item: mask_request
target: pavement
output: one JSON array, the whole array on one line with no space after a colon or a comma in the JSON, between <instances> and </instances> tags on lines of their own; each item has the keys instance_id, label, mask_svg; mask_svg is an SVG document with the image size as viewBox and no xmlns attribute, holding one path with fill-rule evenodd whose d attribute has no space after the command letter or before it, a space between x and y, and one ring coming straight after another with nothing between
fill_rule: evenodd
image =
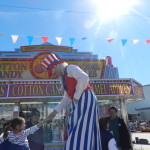
<instances>
[{"instance_id":1,"label":"pavement","mask_svg":"<svg viewBox=\"0 0 150 150\"><path fill-rule=\"evenodd\" d=\"M135 132L131 133L132 137L132 141L136 141L135 138L138 137L140 139L147 139L149 142L149 144L133 144L133 149L136 150L150 150L150 132L136 132L134 133Z\"/></svg>"}]
</instances>

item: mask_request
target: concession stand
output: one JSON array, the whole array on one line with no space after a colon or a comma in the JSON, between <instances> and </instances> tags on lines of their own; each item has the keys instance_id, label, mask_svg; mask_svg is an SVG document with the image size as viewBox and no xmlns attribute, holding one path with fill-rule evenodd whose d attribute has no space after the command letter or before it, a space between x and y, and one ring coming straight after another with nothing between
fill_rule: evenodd
<instances>
[{"instance_id":1,"label":"concession stand","mask_svg":"<svg viewBox=\"0 0 150 150\"><path fill-rule=\"evenodd\" d=\"M36 73L35 68L45 56L52 52L59 56L60 58L64 60L69 64L73 64L77 65L82 69L89 75L92 88L97 97L99 112L99 117L104 117L108 116L108 107L114 106L119 109L119 114L125 121L127 124L127 117L126 104L131 102L143 99L143 94L142 85L135 80L130 78L126 79L120 79L117 68L113 66L111 57L109 55L104 59L98 59L98 56L88 52L79 52L71 47L50 45L52 44L48 43L42 45L28 46L24 46L12 52L1 52L0 55L0 121L9 120L17 116L22 116L28 121L31 110L35 108L39 110L41 114L40 119L44 118L50 113L51 113L56 106L61 100L63 95L63 91L61 89L61 84L59 80L54 80L48 79L48 73L44 72L40 74ZM44 125L44 131L45 150L62 150L65 142L67 138L67 126L69 114L69 106L61 112L62 113L57 114L56 118Z\"/></svg>"}]
</instances>

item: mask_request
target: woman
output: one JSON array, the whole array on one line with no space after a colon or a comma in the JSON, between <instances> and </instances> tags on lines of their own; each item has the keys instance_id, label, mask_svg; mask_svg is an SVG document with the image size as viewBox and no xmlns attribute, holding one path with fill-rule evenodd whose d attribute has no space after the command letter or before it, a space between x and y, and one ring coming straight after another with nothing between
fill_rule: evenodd
<instances>
[{"instance_id":1,"label":"woman","mask_svg":"<svg viewBox=\"0 0 150 150\"><path fill-rule=\"evenodd\" d=\"M89 79L88 75L77 66L73 65L69 65L65 62L57 58L55 54L51 53L42 60L41 65L41 66L36 67L37 73L42 72L46 70L48 71L49 78L54 79L60 78L62 82L62 86L65 92L63 98L50 115L53 117L55 117L57 113L62 112L60 111L68 105L71 104L71 107L69 123L69 133L67 141L66 140L65 150L101 150L100 141L100 135L98 122L97 107L96 97L92 91L89 83Z\"/></svg>"},{"instance_id":2,"label":"woman","mask_svg":"<svg viewBox=\"0 0 150 150\"><path fill-rule=\"evenodd\" d=\"M100 130L101 138L102 150L118 150L116 142L113 136L110 131L106 130L108 129L108 120L105 118L101 118L99 121Z\"/></svg>"}]
</instances>

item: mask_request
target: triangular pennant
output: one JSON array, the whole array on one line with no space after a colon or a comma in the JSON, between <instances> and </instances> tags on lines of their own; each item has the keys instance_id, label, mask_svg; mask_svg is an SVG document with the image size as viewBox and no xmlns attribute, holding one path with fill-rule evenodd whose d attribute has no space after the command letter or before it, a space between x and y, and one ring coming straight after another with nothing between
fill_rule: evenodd
<instances>
[{"instance_id":1,"label":"triangular pennant","mask_svg":"<svg viewBox=\"0 0 150 150\"><path fill-rule=\"evenodd\" d=\"M150 43L150 40L146 40L146 44Z\"/></svg>"},{"instance_id":2,"label":"triangular pennant","mask_svg":"<svg viewBox=\"0 0 150 150\"><path fill-rule=\"evenodd\" d=\"M62 37L55 37L55 38L57 41L58 45L60 45L62 40Z\"/></svg>"},{"instance_id":3,"label":"triangular pennant","mask_svg":"<svg viewBox=\"0 0 150 150\"><path fill-rule=\"evenodd\" d=\"M46 43L48 41L48 37L41 37L44 43Z\"/></svg>"},{"instance_id":4,"label":"triangular pennant","mask_svg":"<svg viewBox=\"0 0 150 150\"><path fill-rule=\"evenodd\" d=\"M127 40L128 39L122 39L121 41L123 46L126 44Z\"/></svg>"},{"instance_id":5,"label":"triangular pennant","mask_svg":"<svg viewBox=\"0 0 150 150\"><path fill-rule=\"evenodd\" d=\"M11 35L13 43L16 43L18 38L18 35Z\"/></svg>"},{"instance_id":6,"label":"triangular pennant","mask_svg":"<svg viewBox=\"0 0 150 150\"><path fill-rule=\"evenodd\" d=\"M88 37L83 37L82 40L86 40L87 38Z\"/></svg>"},{"instance_id":7,"label":"triangular pennant","mask_svg":"<svg viewBox=\"0 0 150 150\"><path fill-rule=\"evenodd\" d=\"M27 36L28 42L30 46L33 40L33 36Z\"/></svg>"},{"instance_id":8,"label":"triangular pennant","mask_svg":"<svg viewBox=\"0 0 150 150\"><path fill-rule=\"evenodd\" d=\"M69 38L71 45L72 46L75 40L75 38Z\"/></svg>"},{"instance_id":9,"label":"triangular pennant","mask_svg":"<svg viewBox=\"0 0 150 150\"><path fill-rule=\"evenodd\" d=\"M109 43L113 41L115 39L109 38L111 39L107 39L107 40Z\"/></svg>"},{"instance_id":10,"label":"triangular pennant","mask_svg":"<svg viewBox=\"0 0 150 150\"><path fill-rule=\"evenodd\" d=\"M133 39L133 44L135 44L139 43L139 40L137 39Z\"/></svg>"}]
</instances>

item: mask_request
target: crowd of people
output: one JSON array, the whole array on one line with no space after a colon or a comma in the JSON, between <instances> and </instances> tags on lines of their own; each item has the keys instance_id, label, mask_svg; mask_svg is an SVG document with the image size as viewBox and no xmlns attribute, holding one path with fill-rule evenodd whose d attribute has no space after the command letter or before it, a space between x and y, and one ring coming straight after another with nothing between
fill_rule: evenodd
<instances>
[{"instance_id":1,"label":"crowd of people","mask_svg":"<svg viewBox=\"0 0 150 150\"><path fill-rule=\"evenodd\" d=\"M39 124L40 113L37 109L33 109L30 114L30 120L25 123L25 119L21 117L16 118L11 121L4 123L3 128L3 132L0 139L0 150L29 150L30 147L30 150L44 150L44 136L43 128L41 127L47 120L51 120L53 117L48 116L46 119ZM109 107L109 117L105 118L100 118L99 121L100 133L100 137L101 141L99 141L101 144L101 149L104 150L128 150L132 149L131 147L130 136L126 126L123 120L118 117L117 116L117 110L115 107L111 107L110 109Z\"/></svg>"},{"instance_id":2,"label":"crowd of people","mask_svg":"<svg viewBox=\"0 0 150 150\"><path fill-rule=\"evenodd\" d=\"M24 118L20 117L14 118L8 125L4 127L4 131L0 138L0 150L40 150L44 149L42 137L40 137L42 134L42 125L48 121L54 119L57 113L61 112L66 106L70 105L70 116L68 126L68 137L64 146L64 150L122 150L128 150L132 149L130 140L130 136L124 121L117 116L117 110L114 106L109 109L109 118L101 118L99 121L98 114L97 105L97 101L96 97L93 92L89 83L89 76L76 65L69 65L64 61L59 59L55 54L51 53L42 60L41 63L36 65L35 70L37 73L41 73L47 71L50 79L55 79L59 78L61 80L62 86L65 92L63 98L53 111L53 112L49 114L47 118L42 121L38 123L39 115L38 111L32 111L30 121L26 123Z\"/></svg>"},{"instance_id":3,"label":"crowd of people","mask_svg":"<svg viewBox=\"0 0 150 150\"><path fill-rule=\"evenodd\" d=\"M139 120L131 120L133 121L129 120L129 123L130 131L134 132L139 131L150 131L150 122L149 121Z\"/></svg>"}]
</instances>

